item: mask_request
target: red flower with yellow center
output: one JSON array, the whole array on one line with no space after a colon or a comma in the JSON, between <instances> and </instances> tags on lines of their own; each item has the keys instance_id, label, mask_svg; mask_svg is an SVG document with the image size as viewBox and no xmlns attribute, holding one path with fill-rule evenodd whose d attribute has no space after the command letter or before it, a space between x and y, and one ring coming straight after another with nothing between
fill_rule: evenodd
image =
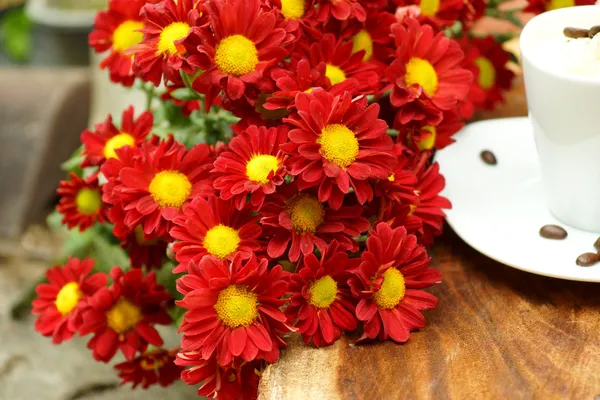
<instances>
[{"instance_id":1,"label":"red flower with yellow center","mask_svg":"<svg viewBox=\"0 0 600 400\"><path fill-rule=\"evenodd\" d=\"M271 197L261 212L261 223L269 240L267 250L268 256L275 259L285 255L289 260L295 262L299 259L301 252L305 255L311 254L316 246L321 252L325 251L327 244L336 239L341 250L354 251L358 250L358 244L352 239L359 236L370 227L368 220L362 216L362 206L342 206L339 210L334 210L326 204L319 201L315 191L299 192L296 185L293 183L282 187Z\"/></svg>"},{"instance_id":2,"label":"red flower with yellow center","mask_svg":"<svg viewBox=\"0 0 600 400\"><path fill-rule=\"evenodd\" d=\"M341 207L344 197L352 186L360 205L373 199L373 190L368 180L374 178L385 179L391 174L395 161L395 156L391 153L393 142L386 133L387 125L383 120L377 119L379 107L376 103L367 107L367 98L361 97L353 100L349 93L337 96L318 88L309 93L299 93L296 98L297 112L284 121L296 127L289 132L290 141L281 148L290 155L288 163L290 173L298 178L300 190L318 185L319 201L328 203L335 211Z\"/></svg>"},{"instance_id":3,"label":"red flower with yellow center","mask_svg":"<svg viewBox=\"0 0 600 400\"><path fill-rule=\"evenodd\" d=\"M470 27L475 20L483 16L487 3L483 0L395 0L396 4L401 7L408 7L416 5L419 9L419 14L418 19L421 24L429 24L438 29L451 26L458 20L462 23L465 29Z\"/></svg>"},{"instance_id":4,"label":"red flower with yellow center","mask_svg":"<svg viewBox=\"0 0 600 400\"><path fill-rule=\"evenodd\" d=\"M341 83L350 78L357 80L357 92L367 94L371 93L377 89L381 80L380 73L380 68L374 64L363 62L364 53L353 53L353 43L350 41L338 40L334 34L325 34L319 42L314 43L309 47L305 44L301 43L298 51L293 54L293 58L297 60L306 59L309 61L312 68L317 68L319 64L324 63L326 67L325 74L329 80L331 85L336 85Z\"/></svg>"},{"instance_id":5,"label":"red flower with yellow center","mask_svg":"<svg viewBox=\"0 0 600 400\"><path fill-rule=\"evenodd\" d=\"M353 45L352 49L352 53L356 53L363 50L363 62L375 62L388 63L390 58L394 54L391 45L392 39L390 35L391 25L397 22L393 14L386 12L381 12L374 10L370 10L364 23L357 23L349 24L342 32L341 37L350 39Z\"/></svg>"},{"instance_id":6,"label":"red flower with yellow center","mask_svg":"<svg viewBox=\"0 0 600 400\"><path fill-rule=\"evenodd\" d=\"M184 146L174 141L171 135L168 140L161 141L158 145L146 143L141 148L139 157L133 160L133 165L120 169L118 177L109 178L109 185L103 185L104 194L111 204L121 203L125 212L124 225L131 231L141 224L144 234L154 237L162 236L166 238L171 225L171 221L179 214L182 207L196 197L212 195L213 191L209 171L212 166L211 151L208 145L200 144L187 151Z\"/></svg>"},{"instance_id":7,"label":"red flower with yellow center","mask_svg":"<svg viewBox=\"0 0 600 400\"><path fill-rule=\"evenodd\" d=\"M435 149L439 150L455 142L455 140L451 137L466 125L460 120L458 115L455 110L444 111L442 121L437 125L423 125L416 121L399 127L399 138L406 146L415 151L422 151Z\"/></svg>"},{"instance_id":8,"label":"red flower with yellow center","mask_svg":"<svg viewBox=\"0 0 600 400\"><path fill-rule=\"evenodd\" d=\"M391 104L399 109L396 115L394 126L404 125L414 120L420 121L425 125L436 125L440 123L443 117L443 111L450 110L466 97L473 78L471 72L460 67L463 57L463 53L458 43L445 37L443 31L434 36L433 28L428 25L421 26L415 19L406 19L406 26L402 24L394 24L391 29L395 40L396 50L395 59L386 71L386 76L390 83L391 93L390 98Z\"/></svg>"},{"instance_id":9,"label":"red flower with yellow center","mask_svg":"<svg viewBox=\"0 0 600 400\"><path fill-rule=\"evenodd\" d=\"M151 82L157 87L163 78L165 82L181 83L180 70L193 75L196 69L189 64L189 57L196 52L196 46L201 43L199 32L200 26L206 23L203 6L204 0L164 0L157 4L146 4L142 9L142 15L145 19L146 25L143 31L143 41L129 50L127 54L134 54L134 72L144 80Z\"/></svg>"},{"instance_id":10,"label":"red flower with yellow center","mask_svg":"<svg viewBox=\"0 0 600 400\"><path fill-rule=\"evenodd\" d=\"M206 107L209 108L214 98L223 90L227 99L236 100L242 98L248 87L255 87L266 93L272 92L273 85L265 71L289 54L285 48L294 38L286 32L285 21L277 21L277 14L262 8L259 0L251 0L228 2L221 0L214 0L207 4L211 29L202 29L203 42L198 48L199 54L189 59L203 72L194 82L194 88L201 93L206 94Z\"/></svg>"},{"instance_id":11,"label":"red flower with yellow center","mask_svg":"<svg viewBox=\"0 0 600 400\"><path fill-rule=\"evenodd\" d=\"M283 183L286 172L284 164L284 156L279 146L287 141L288 128L283 125L277 128L258 127L253 125L232 139L227 149L216 158L212 172L216 176L213 186L220 191L220 198L227 200L231 199L239 211L243 208L248 196L253 209L258 210L262 207L266 195L274 193L277 187Z\"/></svg>"},{"instance_id":12,"label":"red flower with yellow center","mask_svg":"<svg viewBox=\"0 0 600 400\"><path fill-rule=\"evenodd\" d=\"M311 15L310 11L314 9L314 4L315 0L271 0L267 2L270 3L271 7L278 9L286 20L300 20L306 17L308 17L307 14Z\"/></svg>"},{"instance_id":13,"label":"red flower with yellow center","mask_svg":"<svg viewBox=\"0 0 600 400\"><path fill-rule=\"evenodd\" d=\"M36 288L37 298L32 302L33 314L38 315L35 324L35 330L45 336L51 336L53 343L57 344L70 339L77 332L82 321L78 317L80 303L106 285L109 278L104 274L98 273L90 275L94 265L94 259L85 259L81 261L76 258L70 258L64 266L54 266L46 271L47 283L39 284Z\"/></svg>"},{"instance_id":14,"label":"red flower with yellow center","mask_svg":"<svg viewBox=\"0 0 600 400\"><path fill-rule=\"evenodd\" d=\"M108 55L100 64L101 69L108 67L111 80L116 83L121 83L125 86L132 86L135 79L132 69L133 60L131 55L125 54L127 50L141 42L143 38L141 31L144 27L144 20L140 15L140 9L146 2L142 0L110 0L108 4L108 10L98 12L94 22L94 29L89 36L89 44L98 53L110 51Z\"/></svg>"},{"instance_id":15,"label":"red flower with yellow center","mask_svg":"<svg viewBox=\"0 0 600 400\"><path fill-rule=\"evenodd\" d=\"M156 277L153 272L144 276L142 269L133 269L125 273L118 267L114 267L109 274L113 280L112 286L100 289L94 295L87 299L85 307L81 313L82 324L79 331L80 335L94 334L88 344L88 348L92 349L94 358L99 361L104 362L110 361L116 353L120 349L127 360L132 360L138 351L145 352L149 344L162 347L163 341L153 325L158 324L166 325L171 323L171 319L165 308L171 297L164 287L156 283Z\"/></svg>"},{"instance_id":16,"label":"red flower with yellow center","mask_svg":"<svg viewBox=\"0 0 600 400\"><path fill-rule=\"evenodd\" d=\"M586 5L592 5L596 4L596 0L528 0L528 4L523 11L532 13L539 14L543 12L556 9L568 7Z\"/></svg>"},{"instance_id":17,"label":"red flower with yellow center","mask_svg":"<svg viewBox=\"0 0 600 400\"><path fill-rule=\"evenodd\" d=\"M304 257L298 271L290 276L290 305L286 308L285 313L291 321L295 321L295 327L302 336L304 341L308 344L312 341L317 347L333 344L341 335L343 331L354 331L357 326L353 301L347 282L349 276L349 270L357 266L358 259L350 260L347 253L339 247L335 239L322 253L321 261L312 253Z\"/></svg>"},{"instance_id":18,"label":"red flower with yellow center","mask_svg":"<svg viewBox=\"0 0 600 400\"><path fill-rule=\"evenodd\" d=\"M81 232L92 226L97 222L102 223L106 221L107 217L107 210L106 206L102 201L102 193L98 181L97 173L86 179L82 179L74 173L70 173L70 180L66 181L60 181L57 193L61 198L59 203L56 208L63 216L62 223L71 229L78 227Z\"/></svg>"},{"instance_id":19,"label":"red flower with yellow center","mask_svg":"<svg viewBox=\"0 0 600 400\"><path fill-rule=\"evenodd\" d=\"M257 398L258 386L261 372L264 367L264 362L261 360L255 360L249 363L242 361L235 361L230 365L226 367L219 366L215 357L208 360L203 359L200 352L194 351L184 351L177 354L176 364L185 367L190 367L182 372L181 379L189 385L202 384L198 390L198 395L216 399L231 400L254 400Z\"/></svg>"},{"instance_id":20,"label":"red flower with yellow center","mask_svg":"<svg viewBox=\"0 0 600 400\"><path fill-rule=\"evenodd\" d=\"M366 12L358 0L317 0L317 20L321 22L327 22L332 17L341 21L345 21L351 18L357 19L358 21L363 22L366 17Z\"/></svg>"},{"instance_id":21,"label":"red flower with yellow center","mask_svg":"<svg viewBox=\"0 0 600 400\"><path fill-rule=\"evenodd\" d=\"M244 263L239 253L233 260L220 260L211 256L204 257L197 266L194 262L189 263L188 274L177 280L177 290L185 296L175 304L187 310L179 330L183 333L182 344L183 352L197 351L201 353L203 359L208 360L216 354L220 366L226 366L239 357L247 362L257 359L263 359L269 362L275 362L279 356L279 348L285 346L285 342L280 336L293 330L286 324L287 320L280 308L287 302L281 298L287 293L288 284L284 277L285 273L280 265L268 270L268 259L257 260L254 255Z\"/></svg>"},{"instance_id":22,"label":"red flower with yellow center","mask_svg":"<svg viewBox=\"0 0 600 400\"><path fill-rule=\"evenodd\" d=\"M95 125L95 131L85 130L81 136L81 141L84 146L82 154L86 157L82 164L82 167L95 166L100 165L106 160L112 158L117 158L116 150L126 146L138 146L145 142L146 138L152 129L153 119L152 113L145 111L136 119L134 117L134 110L133 106L129 106L123 113L121 123L121 129L117 128L112 121L112 115L109 115L105 121Z\"/></svg>"},{"instance_id":23,"label":"red flower with yellow center","mask_svg":"<svg viewBox=\"0 0 600 400\"><path fill-rule=\"evenodd\" d=\"M466 68L472 71L475 78L473 85L477 85L483 92L483 97L478 99L470 95L469 98L474 100L475 107L491 110L496 105L504 100L503 92L507 91L511 88L513 79L515 75L507 66L510 60L510 55L502 47L502 45L496 42L493 36L489 36L484 38L475 38L462 40L461 43L466 55L462 65Z\"/></svg>"},{"instance_id":24,"label":"red flower with yellow center","mask_svg":"<svg viewBox=\"0 0 600 400\"><path fill-rule=\"evenodd\" d=\"M207 200L197 198L183 208L181 216L174 220L175 227L169 232L176 241L173 246L179 265L172 271L178 273L187 271L191 260L198 263L204 256L208 255L221 259L230 259L239 254L244 259L250 258L254 253L261 250L259 239L262 231L257 222L259 217L252 215L252 211L248 206L239 211L232 201L227 201L212 196Z\"/></svg>"},{"instance_id":25,"label":"red flower with yellow center","mask_svg":"<svg viewBox=\"0 0 600 400\"><path fill-rule=\"evenodd\" d=\"M415 187L417 183L417 177L410 167L406 149L403 145L397 143L394 147L394 152L397 157L397 163L392 173L387 179L382 179L375 185L376 193L376 198L382 203L380 207L386 207L388 201L396 202L406 204L414 204L416 201Z\"/></svg>"},{"instance_id":26,"label":"red flower with yellow center","mask_svg":"<svg viewBox=\"0 0 600 400\"><path fill-rule=\"evenodd\" d=\"M158 349L153 351L149 351L129 361L122 362L114 367L118 372L118 375L121 380L121 385L131 382L134 389L139 385L144 389L146 389L153 385L158 384L163 387L167 387L179 379L183 368L175 364L175 359L179 349L166 350L164 349Z\"/></svg>"},{"instance_id":27,"label":"red flower with yellow center","mask_svg":"<svg viewBox=\"0 0 600 400\"><path fill-rule=\"evenodd\" d=\"M362 254L360 267L352 272L356 275L348 281L353 294L359 301L356 307L356 317L364 323L364 332L358 342L373 339L386 340L390 338L401 343L408 340L411 331L424 327L427 321L419 311L435 308L438 300L432 295L421 290L441 282L441 275L439 271L428 267L430 259L422 246L417 243L417 238L413 235L407 234L404 227L393 229L386 223L379 223L367 240L367 251Z\"/></svg>"}]
</instances>

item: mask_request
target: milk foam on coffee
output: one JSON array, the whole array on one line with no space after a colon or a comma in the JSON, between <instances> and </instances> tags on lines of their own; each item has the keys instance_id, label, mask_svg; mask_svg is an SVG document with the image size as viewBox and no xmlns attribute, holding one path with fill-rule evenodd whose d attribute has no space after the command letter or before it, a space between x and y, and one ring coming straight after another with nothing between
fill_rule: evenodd
<instances>
[{"instance_id":1,"label":"milk foam on coffee","mask_svg":"<svg viewBox=\"0 0 600 400\"><path fill-rule=\"evenodd\" d=\"M600 78L600 34L596 35L592 38L566 38L557 28L557 35L549 40L540 44L537 53L540 60L555 69L574 75L592 78Z\"/></svg>"}]
</instances>

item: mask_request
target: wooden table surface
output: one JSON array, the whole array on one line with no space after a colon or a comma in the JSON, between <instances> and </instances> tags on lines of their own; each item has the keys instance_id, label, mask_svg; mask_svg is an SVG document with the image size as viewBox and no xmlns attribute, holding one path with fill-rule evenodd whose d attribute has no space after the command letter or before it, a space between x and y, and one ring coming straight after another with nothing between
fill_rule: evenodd
<instances>
[{"instance_id":1,"label":"wooden table surface","mask_svg":"<svg viewBox=\"0 0 600 400\"><path fill-rule=\"evenodd\" d=\"M544 277L517 270L493 261L469 247L447 226L446 233L430 250L433 267L442 271L443 282L430 290L439 298L438 308L425 313L429 323L422 331L414 332L404 346L391 342L368 345L353 346L356 335L347 336L328 348L316 349L306 345L298 338L291 338L289 348L283 352L280 361L264 371L259 390L259 399L286 399L319 400L358 399L593 399L600 394L600 284L573 282ZM526 115L526 104L522 81L518 76L513 91L507 95L507 104L494 112L479 116L485 118Z\"/></svg>"}]
</instances>

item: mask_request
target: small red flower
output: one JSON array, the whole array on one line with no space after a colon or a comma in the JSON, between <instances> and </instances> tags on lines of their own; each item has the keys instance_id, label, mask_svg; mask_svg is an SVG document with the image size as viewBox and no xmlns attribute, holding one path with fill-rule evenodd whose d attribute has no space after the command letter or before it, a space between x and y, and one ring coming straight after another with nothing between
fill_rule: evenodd
<instances>
[{"instance_id":1,"label":"small red flower","mask_svg":"<svg viewBox=\"0 0 600 400\"><path fill-rule=\"evenodd\" d=\"M473 101L476 108L481 108L491 110L496 105L504 100L503 92L507 91L511 88L513 79L516 75L506 66L510 60L510 54L503 49L501 44L496 42L493 36L489 36L484 38L479 38L465 39L460 42L466 55L462 65L473 73L475 79L472 85L477 85L483 92L482 98L478 99L470 95L469 98Z\"/></svg>"},{"instance_id":2,"label":"small red flower","mask_svg":"<svg viewBox=\"0 0 600 400\"><path fill-rule=\"evenodd\" d=\"M162 347L163 341L153 325L158 324L166 325L171 323L171 319L165 308L167 301L171 300L171 296L162 285L156 284L156 277L153 272L144 276L142 269L133 269L125 273L118 267L114 267L111 271L110 275L113 280L112 286L100 289L92 296L88 298L85 307L81 312L82 324L79 331L80 335L93 334L92 339L88 343L88 348L92 349L94 358L99 361L109 362L120 348L127 360L132 360L137 351L145 352L149 344Z\"/></svg>"},{"instance_id":3,"label":"small red flower","mask_svg":"<svg viewBox=\"0 0 600 400\"><path fill-rule=\"evenodd\" d=\"M159 143L147 142L141 147L139 156L132 161L133 165L120 168L118 178L110 177L112 172L105 174L109 180L109 184L103 186L104 196L110 204L122 203L125 213L124 224L131 232L140 224L145 234L154 237L159 236L166 237L171 227L171 221L179 214L182 207L198 196L208 196L213 194L212 183L209 172L212 167L212 152L208 145L200 144L187 151L184 146L178 143L171 137ZM112 164L102 170L114 169ZM111 220L117 219L111 214Z\"/></svg>"},{"instance_id":4,"label":"small red flower","mask_svg":"<svg viewBox=\"0 0 600 400\"><path fill-rule=\"evenodd\" d=\"M395 156L391 153L393 142L386 133L387 125L383 120L377 119L379 107L376 103L367 107L367 98L360 97L353 100L350 94L335 96L317 87L312 93L299 93L295 99L298 112L283 121L296 127L289 132L290 141L281 148L290 155L288 162L290 173L298 178L300 190L318 185L319 201L328 201L330 206L336 210L341 207L344 197L352 186L360 205L373 199L373 191L368 179L374 178L385 179L391 174L395 161Z\"/></svg>"},{"instance_id":5,"label":"small red flower","mask_svg":"<svg viewBox=\"0 0 600 400\"><path fill-rule=\"evenodd\" d=\"M259 217L253 216L249 206L237 211L233 202L224 200L211 196L208 200L197 198L183 208L182 215L174 220L175 227L169 232L176 241L173 246L177 261L181 264L172 271L176 273L188 271L190 260L198 264L204 256L210 255L220 259L230 259L239 253L242 259L247 259L262 249L259 240L261 229L257 222Z\"/></svg>"},{"instance_id":6,"label":"small red flower","mask_svg":"<svg viewBox=\"0 0 600 400\"><path fill-rule=\"evenodd\" d=\"M70 180L66 181L60 181L57 193L61 198L59 203L56 208L63 216L62 223L71 229L77 227L82 231L86 230L97 222L104 223L107 218L107 210L106 206L102 201L101 189L98 183L97 173L84 180L73 173L70 173Z\"/></svg>"},{"instance_id":7,"label":"small red flower","mask_svg":"<svg viewBox=\"0 0 600 400\"><path fill-rule=\"evenodd\" d=\"M370 339L388 340L388 338L401 343L408 340L411 331L425 326L425 319L419 311L435 308L437 300L434 296L419 289L429 287L441 282L441 275L439 271L428 267L430 259L422 246L417 243L417 238L413 235L407 234L404 227L393 229L386 223L379 223L367 240L367 251L362 254L360 265L349 282L353 294L359 301L356 307L356 317L364 323L364 332L358 342Z\"/></svg>"},{"instance_id":8,"label":"small red flower","mask_svg":"<svg viewBox=\"0 0 600 400\"><path fill-rule=\"evenodd\" d=\"M523 11L538 14L543 13L543 12L560 8L575 6L588 5L592 5L596 4L596 0L528 0L528 4Z\"/></svg>"},{"instance_id":9,"label":"small red flower","mask_svg":"<svg viewBox=\"0 0 600 400\"><path fill-rule=\"evenodd\" d=\"M352 331L356 329L357 323L354 313L355 309L347 282L349 275L349 270L357 266L358 259L349 259L348 254L340 249L335 239L323 252L320 260L312 253L305 256L298 268L297 272L290 276L290 286L288 291L291 295L290 304L284 312L290 320L296 321L294 326L308 345L312 341L316 347L333 344L341 335L343 331Z\"/></svg>"},{"instance_id":10,"label":"small red flower","mask_svg":"<svg viewBox=\"0 0 600 400\"><path fill-rule=\"evenodd\" d=\"M363 62L364 53L353 53L353 42L340 39L336 39L336 36L332 34L325 34L318 42L314 43L309 47L305 43L299 42L298 49L292 56L295 60L307 59L312 68L317 68L322 63L326 65L325 75L329 80L331 85L336 85L350 78L356 79L357 85L356 89L358 93L369 94L375 91L379 86L381 79L381 69L375 64Z\"/></svg>"},{"instance_id":11,"label":"small red flower","mask_svg":"<svg viewBox=\"0 0 600 400\"><path fill-rule=\"evenodd\" d=\"M85 130L81 136L81 141L84 146L82 154L86 157L82 164L82 167L95 166L101 165L106 159L117 158L116 150L126 146L138 146L144 143L153 126L153 118L152 113L145 111L136 119L134 119L134 110L133 106L129 106L123 113L121 123L121 129L117 128L112 121L112 115L109 115L105 121L95 125L95 131Z\"/></svg>"},{"instance_id":12,"label":"small red flower","mask_svg":"<svg viewBox=\"0 0 600 400\"><path fill-rule=\"evenodd\" d=\"M445 0L441 1L437 0L393 0L400 7L407 7L418 6L418 19L421 24L429 24L438 30L452 26L457 20L462 23L465 30L472 26L473 22L483 16L486 6L485 0Z\"/></svg>"},{"instance_id":13,"label":"small red flower","mask_svg":"<svg viewBox=\"0 0 600 400\"><path fill-rule=\"evenodd\" d=\"M277 187L283 183L286 173L284 156L279 146L287 141L288 128L284 125L274 128L257 127L253 125L232 139L227 150L223 152L215 159L213 172L215 175L214 188L220 191L220 197L224 200L232 199L238 210L243 209L248 196L253 209L258 210L262 207L266 195L274 193Z\"/></svg>"},{"instance_id":14,"label":"small red flower","mask_svg":"<svg viewBox=\"0 0 600 400\"><path fill-rule=\"evenodd\" d=\"M314 7L315 0L264 0L267 5L275 9L279 10L285 19L290 21L310 19L314 14L315 5Z\"/></svg>"},{"instance_id":15,"label":"small red flower","mask_svg":"<svg viewBox=\"0 0 600 400\"><path fill-rule=\"evenodd\" d=\"M33 314L38 315L35 324L35 330L45 336L52 336L53 343L57 344L70 339L79 329L81 321L78 317L80 309L78 305L107 284L108 278L105 274L98 273L90 275L94 264L94 259L85 259L81 261L76 258L70 258L64 266L55 266L46 271L47 283L39 284L36 288L37 297L33 302Z\"/></svg>"},{"instance_id":16,"label":"small red flower","mask_svg":"<svg viewBox=\"0 0 600 400\"><path fill-rule=\"evenodd\" d=\"M395 202L406 204L413 204L416 200L415 188L417 183L417 178L414 172L410 168L409 161L404 146L397 144L394 147L394 152L397 157L397 164L391 175L387 179L383 179L378 182L375 187L376 191L376 195L379 200L389 200Z\"/></svg>"},{"instance_id":17,"label":"small red flower","mask_svg":"<svg viewBox=\"0 0 600 400\"><path fill-rule=\"evenodd\" d=\"M208 360L216 354L220 366L228 366L238 357L247 362L257 359L263 359L269 362L275 362L279 356L279 348L286 345L281 335L294 330L286 324L287 320L280 308L287 302L281 298L287 293L288 286L281 265L268 270L268 259L258 260L253 256L244 263L239 255L230 260L220 260L211 256L204 257L197 266L194 262L189 263L188 274L177 280L177 290L185 296L175 304L187 310L179 330L183 333L182 346L184 352L196 351L201 352L202 358Z\"/></svg>"},{"instance_id":18,"label":"small red flower","mask_svg":"<svg viewBox=\"0 0 600 400\"><path fill-rule=\"evenodd\" d=\"M250 87L256 88L265 93L273 93L273 84L265 71L287 56L289 52L284 48L295 38L286 31L286 21L282 20L278 21L278 13L261 8L260 0L231 1L215 0L207 4L211 27L202 30L203 41L198 48L198 55L191 56L189 60L203 72L194 82L194 87L198 92L206 94L206 109L210 107L214 98L223 90L227 98L231 100L241 99ZM246 96L251 105L255 105L256 98Z\"/></svg>"},{"instance_id":19,"label":"small red flower","mask_svg":"<svg viewBox=\"0 0 600 400\"><path fill-rule=\"evenodd\" d=\"M255 400L257 396L259 381L264 362L260 360L255 360L249 363L242 361L237 361L226 367L219 366L215 357L209 360L205 360L201 357L201 353L196 351L182 351L177 356L176 363L181 366L185 367L190 366L191 368L184 370L181 375L181 379L189 385L202 384L198 390L198 395L221 400Z\"/></svg>"},{"instance_id":20,"label":"small red flower","mask_svg":"<svg viewBox=\"0 0 600 400\"><path fill-rule=\"evenodd\" d=\"M322 253L333 239L338 241L341 250L358 251L358 245L354 238L359 236L370 227L368 220L362 216L363 207L359 205L349 206L342 206L339 210L334 210L326 204L320 202L315 191L299 192L296 185L292 183L279 189L277 193L269 198L268 202L261 211L261 224L269 241L267 252L270 257L275 259L285 255L290 261L295 262L299 259L301 253L306 256L314 251L315 245Z\"/></svg>"},{"instance_id":21,"label":"small red flower","mask_svg":"<svg viewBox=\"0 0 600 400\"><path fill-rule=\"evenodd\" d=\"M202 42L199 33L200 26L206 23L204 15L205 11L203 7L204 0L164 0L156 4L146 4L142 9L141 13L145 20L146 25L143 31L143 41L129 50L128 54L134 54L134 72L144 80L158 86L163 78L165 82L181 83L180 70L190 74L195 74L195 68L190 65L189 61L190 53L195 53L196 46Z\"/></svg>"},{"instance_id":22,"label":"small red flower","mask_svg":"<svg viewBox=\"0 0 600 400\"><path fill-rule=\"evenodd\" d=\"M363 62L375 62L387 64L393 55L393 49L391 45L393 40L390 34L391 29L391 25L397 22L395 16L389 12L379 11L371 8L364 23L353 21L344 28L341 33L341 37L351 40L353 44L352 53L363 51ZM334 33L338 32L338 27L333 25Z\"/></svg>"},{"instance_id":23,"label":"small red flower","mask_svg":"<svg viewBox=\"0 0 600 400\"><path fill-rule=\"evenodd\" d=\"M158 384L163 387L168 387L179 379L183 368L175 364L175 359L179 349L166 350L164 349L158 349L153 351L149 351L131 360L115 365L119 378L121 378L121 386L131 382L134 389L139 385L144 389L148 388L152 385Z\"/></svg>"},{"instance_id":24,"label":"small red flower","mask_svg":"<svg viewBox=\"0 0 600 400\"><path fill-rule=\"evenodd\" d=\"M144 20L140 15L140 9L146 2L142 0L110 0L108 4L108 10L98 11L94 23L94 29L89 36L89 45L94 48L97 53L102 53L110 50L109 54L100 64L101 69L108 67L111 80L116 83L121 83L125 86L132 86L135 79L132 69L132 56L124 53L129 49L142 41L143 35L140 31L144 28Z\"/></svg>"},{"instance_id":25,"label":"small red flower","mask_svg":"<svg viewBox=\"0 0 600 400\"><path fill-rule=\"evenodd\" d=\"M460 120L457 111L454 110L444 111L442 121L437 125L423 125L419 121L414 121L406 125L399 127L399 139L409 148L414 151L420 151L436 149L441 149L455 142L455 140L451 137L464 127L464 122Z\"/></svg>"},{"instance_id":26,"label":"small red flower","mask_svg":"<svg viewBox=\"0 0 600 400\"><path fill-rule=\"evenodd\" d=\"M407 19L405 24L394 24L391 29L395 40L396 50L395 59L386 71L386 76L390 83L391 94L390 99L392 106L399 108L395 119L394 126L402 126L414 120L418 121L425 125L436 125L440 123L443 117L443 112L455 108L459 102L466 97L473 78L470 71L462 69L459 65L463 58L463 53L458 43L445 37L443 31L434 36L434 32L431 26L427 25L421 26L415 19Z\"/></svg>"},{"instance_id":27,"label":"small red flower","mask_svg":"<svg viewBox=\"0 0 600 400\"><path fill-rule=\"evenodd\" d=\"M326 22L332 17L341 21L345 21L353 17L362 23L366 18L366 12L358 0L317 0L317 21Z\"/></svg>"}]
</instances>

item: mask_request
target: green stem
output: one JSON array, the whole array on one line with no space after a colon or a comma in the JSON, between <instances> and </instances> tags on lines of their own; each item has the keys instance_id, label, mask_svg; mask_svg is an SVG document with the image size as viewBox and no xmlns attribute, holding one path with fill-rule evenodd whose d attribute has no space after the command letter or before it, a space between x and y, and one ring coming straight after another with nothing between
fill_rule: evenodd
<instances>
[{"instance_id":1,"label":"green stem","mask_svg":"<svg viewBox=\"0 0 600 400\"><path fill-rule=\"evenodd\" d=\"M151 111L153 98L154 98L155 90L154 86L150 83L148 87L144 87L144 89L146 93L146 107L147 111Z\"/></svg>"}]
</instances>

